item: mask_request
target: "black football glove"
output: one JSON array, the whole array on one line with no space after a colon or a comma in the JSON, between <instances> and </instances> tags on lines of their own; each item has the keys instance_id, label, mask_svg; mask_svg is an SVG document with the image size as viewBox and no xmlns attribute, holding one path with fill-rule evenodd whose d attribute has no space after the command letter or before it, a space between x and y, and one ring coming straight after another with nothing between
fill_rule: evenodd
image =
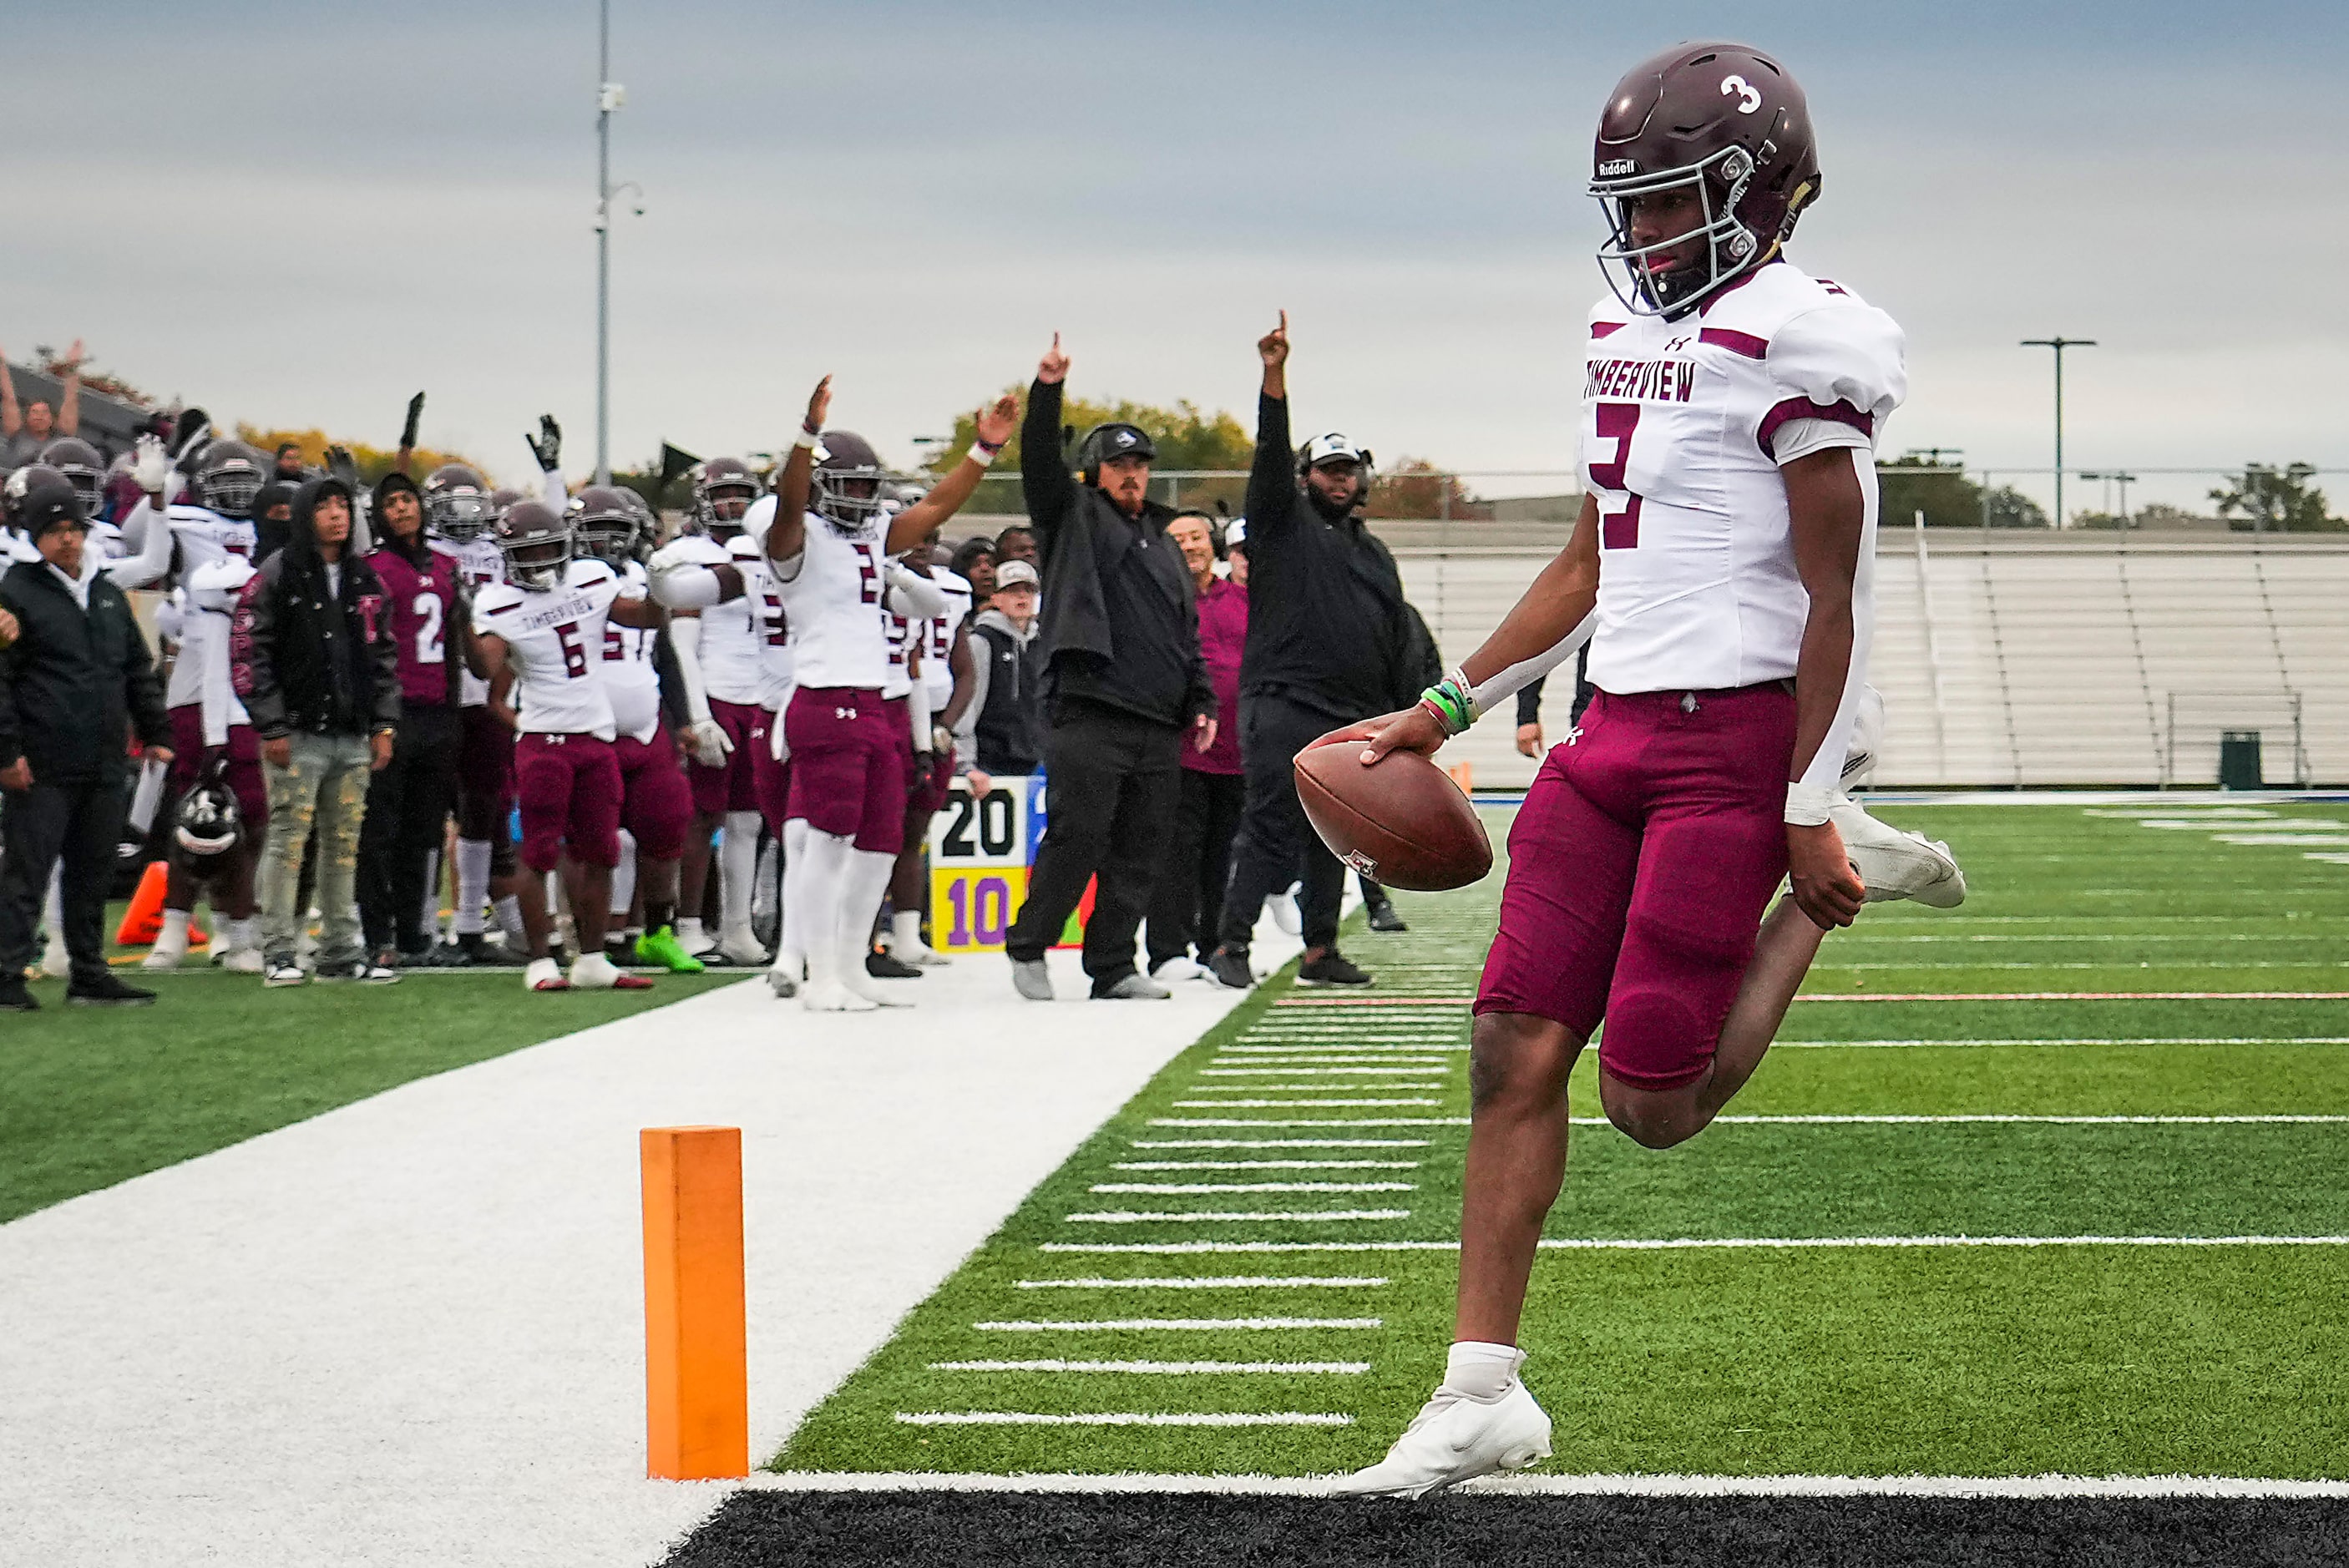
<instances>
[{"instance_id":1,"label":"black football glove","mask_svg":"<svg viewBox=\"0 0 2349 1568\"><path fill-rule=\"evenodd\" d=\"M426 396L423 391L419 391L409 401L399 446L412 450L416 444Z\"/></svg>"},{"instance_id":2,"label":"black football glove","mask_svg":"<svg viewBox=\"0 0 2349 1568\"><path fill-rule=\"evenodd\" d=\"M347 448L333 444L326 449L326 462L328 473L349 488L355 497L362 488L359 469L354 456Z\"/></svg>"},{"instance_id":3,"label":"black football glove","mask_svg":"<svg viewBox=\"0 0 2349 1568\"><path fill-rule=\"evenodd\" d=\"M551 414L543 414L540 420L539 435L535 440L524 437L543 471L553 472L559 469L562 435L559 424Z\"/></svg>"}]
</instances>

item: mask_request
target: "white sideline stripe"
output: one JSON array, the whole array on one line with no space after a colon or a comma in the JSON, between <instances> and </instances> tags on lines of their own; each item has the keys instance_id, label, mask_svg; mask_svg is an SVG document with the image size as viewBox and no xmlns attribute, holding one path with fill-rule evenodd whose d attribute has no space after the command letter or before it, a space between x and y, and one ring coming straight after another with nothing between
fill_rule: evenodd
<instances>
[{"instance_id":1,"label":"white sideline stripe","mask_svg":"<svg viewBox=\"0 0 2349 1568\"><path fill-rule=\"evenodd\" d=\"M1156 1150L1194 1149L1239 1150L1289 1149L1426 1149L1430 1140L1419 1139L1277 1139L1268 1140L1182 1139L1174 1140L1129 1140L1132 1148Z\"/></svg>"},{"instance_id":2,"label":"white sideline stripe","mask_svg":"<svg viewBox=\"0 0 2349 1568\"><path fill-rule=\"evenodd\" d=\"M1276 1413L1112 1413L1050 1414L1011 1412L900 1412L894 1417L897 1423L916 1426L1055 1425L1112 1427L1345 1427L1353 1424L1353 1416L1341 1414Z\"/></svg>"},{"instance_id":3,"label":"white sideline stripe","mask_svg":"<svg viewBox=\"0 0 2349 1568\"><path fill-rule=\"evenodd\" d=\"M1085 1277L1047 1280L1023 1280L1016 1282L1016 1289L1071 1288L1090 1289L1237 1289L1376 1288L1390 1283L1385 1276L1180 1276L1173 1277Z\"/></svg>"},{"instance_id":4,"label":"white sideline stripe","mask_svg":"<svg viewBox=\"0 0 2349 1568\"><path fill-rule=\"evenodd\" d=\"M1416 1170L1421 1161L1358 1160L1332 1161L1292 1160L1223 1161L1127 1161L1113 1163L1112 1170L1143 1171L1204 1170Z\"/></svg>"},{"instance_id":5,"label":"white sideline stripe","mask_svg":"<svg viewBox=\"0 0 2349 1568\"><path fill-rule=\"evenodd\" d=\"M2320 933L2133 934L2103 932L2064 934L1939 934L1907 935L1882 934L1868 935L1851 934L1841 937L1839 946L1864 944L2005 943L2029 943L2034 944L2087 943L2183 943L2253 942L2264 944L2295 941L2334 941L2334 937Z\"/></svg>"},{"instance_id":6,"label":"white sideline stripe","mask_svg":"<svg viewBox=\"0 0 2349 1568\"><path fill-rule=\"evenodd\" d=\"M1434 1107L1443 1103L1437 1099L1414 1098L1411 1099L1367 1099L1306 1100L1241 1099L1223 1101L1179 1100L1173 1102L1174 1109L1290 1109L1358 1108L1364 1109Z\"/></svg>"},{"instance_id":7,"label":"white sideline stripe","mask_svg":"<svg viewBox=\"0 0 2349 1568\"><path fill-rule=\"evenodd\" d=\"M2349 1236L2244 1235L2240 1236L1908 1236L1806 1238L1542 1239L1537 1245L1544 1250L1586 1251L1775 1250L1972 1247L2026 1248L2091 1246L2181 1247L2250 1246L2349 1246ZM1457 1251L1457 1241L1374 1241L1371 1242L1209 1242L1126 1243L1040 1243L1038 1251L1049 1253L1189 1254Z\"/></svg>"},{"instance_id":8,"label":"white sideline stripe","mask_svg":"<svg viewBox=\"0 0 2349 1568\"><path fill-rule=\"evenodd\" d=\"M1412 1212L1404 1209L1360 1210L1218 1212L1154 1212L1108 1211L1074 1213L1064 1216L1064 1222L1105 1223L1184 1223L1236 1222L1306 1223L1381 1222L1407 1219Z\"/></svg>"},{"instance_id":9,"label":"white sideline stripe","mask_svg":"<svg viewBox=\"0 0 2349 1568\"><path fill-rule=\"evenodd\" d=\"M1194 1118L1150 1118L1149 1126L1174 1128L1256 1128L1269 1129L1361 1127L1365 1128L1447 1127L1470 1125L1468 1117L1451 1118L1371 1118L1299 1119Z\"/></svg>"},{"instance_id":10,"label":"white sideline stripe","mask_svg":"<svg viewBox=\"0 0 2349 1568\"><path fill-rule=\"evenodd\" d=\"M2014 1046L2189 1046L2349 1045L2349 1036L2296 1036L2292 1037L2096 1037L1969 1038L1951 1039L1790 1040L1775 1042L1771 1049L1974 1047Z\"/></svg>"},{"instance_id":11,"label":"white sideline stripe","mask_svg":"<svg viewBox=\"0 0 2349 1568\"><path fill-rule=\"evenodd\" d=\"M1037 1359L1033 1360L980 1360L930 1362L928 1370L956 1372L1135 1374L1140 1375L1361 1375L1371 1369L1370 1362L1262 1362Z\"/></svg>"},{"instance_id":12,"label":"white sideline stripe","mask_svg":"<svg viewBox=\"0 0 2349 1568\"><path fill-rule=\"evenodd\" d=\"M1139 1332L1162 1330L1210 1332L1299 1330L1303 1329L1373 1330L1382 1327L1382 1319L1375 1317L1326 1318L1274 1316L1248 1318L1149 1318L1058 1321L1011 1320L977 1322L974 1330L992 1332L1048 1333L1054 1332Z\"/></svg>"},{"instance_id":13,"label":"white sideline stripe","mask_svg":"<svg viewBox=\"0 0 2349 1568\"><path fill-rule=\"evenodd\" d=\"M1389 1068L1373 1069L1383 1081L1319 1083L1195 1083L1186 1086L1185 1093L1302 1093L1324 1095L1337 1093L1439 1092L1444 1089L1450 1068L1429 1068L1405 1076ZM1299 1070L1292 1068L1264 1069L1287 1076L1295 1076Z\"/></svg>"},{"instance_id":14,"label":"white sideline stripe","mask_svg":"<svg viewBox=\"0 0 2349 1568\"><path fill-rule=\"evenodd\" d=\"M1338 1077L1444 1077L1451 1070L1448 1063L1422 1067L1397 1065L1357 1066L1301 1066L1284 1063L1253 1068L1206 1068L1200 1070L1200 1077L1330 1076ZM1230 1086L1279 1088L1287 1086Z\"/></svg>"},{"instance_id":15,"label":"white sideline stripe","mask_svg":"<svg viewBox=\"0 0 2349 1568\"><path fill-rule=\"evenodd\" d=\"M1328 1193L1415 1191L1416 1182L1379 1181L1349 1182L1321 1181L1295 1181L1196 1183L1112 1182L1091 1185L1089 1191L1104 1194L1170 1194Z\"/></svg>"},{"instance_id":16,"label":"white sideline stripe","mask_svg":"<svg viewBox=\"0 0 2349 1568\"><path fill-rule=\"evenodd\" d=\"M1468 1481L1462 1491L1509 1495L1609 1495L1666 1497L1830 1497L1902 1496L2021 1499L2182 1498L2307 1500L2349 1498L2349 1481L2186 1476L2081 1476L1973 1477L1912 1475L1862 1477L1804 1475L1720 1476L1678 1474L1521 1474ZM753 1489L801 1492L1021 1492L1081 1494L1165 1493L1316 1496L1326 1494L1334 1478L1123 1473L1089 1475L1026 1473L1014 1475L926 1472L758 1472L744 1484Z\"/></svg>"}]
</instances>

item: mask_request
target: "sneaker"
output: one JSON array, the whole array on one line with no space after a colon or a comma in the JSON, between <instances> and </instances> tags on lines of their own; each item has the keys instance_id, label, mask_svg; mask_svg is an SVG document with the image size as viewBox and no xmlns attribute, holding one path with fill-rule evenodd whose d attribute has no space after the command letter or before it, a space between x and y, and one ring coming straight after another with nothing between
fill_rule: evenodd
<instances>
[{"instance_id":1,"label":"sneaker","mask_svg":"<svg viewBox=\"0 0 2349 1568\"><path fill-rule=\"evenodd\" d=\"M1862 689L1854 717L1854 724L1840 777L1840 786L1847 790L1867 781L1872 775L1879 752L1885 727L1885 707L1880 693L1870 685Z\"/></svg>"},{"instance_id":2,"label":"sneaker","mask_svg":"<svg viewBox=\"0 0 2349 1568\"><path fill-rule=\"evenodd\" d=\"M1847 799L1830 809L1830 819L1842 837L1846 851L1866 886L1867 903L1909 899L1937 908L1956 908L1967 896L1963 872L1946 844L1899 830L1873 818L1858 804Z\"/></svg>"},{"instance_id":3,"label":"sneaker","mask_svg":"<svg viewBox=\"0 0 2349 1568\"><path fill-rule=\"evenodd\" d=\"M1028 961L1012 960L1012 973L1015 988L1021 996L1030 1001L1048 1002L1054 1000L1055 995L1046 962L1040 958Z\"/></svg>"},{"instance_id":4,"label":"sneaker","mask_svg":"<svg viewBox=\"0 0 2349 1568\"><path fill-rule=\"evenodd\" d=\"M1381 1462L1332 1482L1330 1495L1419 1498L1502 1470L1522 1470L1550 1457L1552 1424L1521 1380L1514 1382L1499 1400L1487 1404L1441 1391L1429 1400Z\"/></svg>"},{"instance_id":5,"label":"sneaker","mask_svg":"<svg viewBox=\"0 0 2349 1568\"><path fill-rule=\"evenodd\" d=\"M880 1004L851 990L837 981L824 984L811 983L800 989L800 999L804 1009L818 1012L864 1012L878 1010Z\"/></svg>"},{"instance_id":6,"label":"sneaker","mask_svg":"<svg viewBox=\"0 0 2349 1568\"><path fill-rule=\"evenodd\" d=\"M1406 922L1402 918L1391 902L1382 900L1369 906L1368 923L1370 929L1376 933L1397 934L1407 932L1409 928Z\"/></svg>"},{"instance_id":7,"label":"sneaker","mask_svg":"<svg viewBox=\"0 0 2349 1568\"><path fill-rule=\"evenodd\" d=\"M46 977L58 979L67 978L71 972L70 955L61 934L52 930L47 935L39 965L40 973Z\"/></svg>"},{"instance_id":8,"label":"sneaker","mask_svg":"<svg viewBox=\"0 0 2349 1568\"><path fill-rule=\"evenodd\" d=\"M1195 980L1212 978L1212 972L1186 955L1166 959L1152 969L1151 978L1164 985L1172 985Z\"/></svg>"},{"instance_id":9,"label":"sneaker","mask_svg":"<svg viewBox=\"0 0 2349 1568\"><path fill-rule=\"evenodd\" d=\"M367 958L357 958L334 964L320 964L315 977L321 982L349 982L370 985L387 985L398 983L401 976L397 969Z\"/></svg>"},{"instance_id":10,"label":"sneaker","mask_svg":"<svg viewBox=\"0 0 2349 1568\"><path fill-rule=\"evenodd\" d=\"M69 1005L89 1006L135 1006L151 1005L156 999L156 993L127 985L109 972L88 979L76 979L69 983L67 996Z\"/></svg>"},{"instance_id":11,"label":"sneaker","mask_svg":"<svg viewBox=\"0 0 2349 1568\"><path fill-rule=\"evenodd\" d=\"M640 935L636 941L634 956L636 963L646 966L661 968L675 974L698 974L703 972L705 966L699 960L686 951L672 927L664 926Z\"/></svg>"},{"instance_id":12,"label":"sneaker","mask_svg":"<svg viewBox=\"0 0 2349 1568\"><path fill-rule=\"evenodd\" d=\"M1370 986L1373 977L1347 960L1334 947L1325 951L1319 957L1309 959L1300 964L1298 978L1300 984L1311 985Z\"/></svg>"},{"instance_id":13,"label":"sneaker","mask_svg":"<svg viewBox=\"0 0 2349 1568\"><path fill-rule=\"evenodd\" d=\"M1277 927L1288 936L1299 936L1302 932L1302 917L1297 896L1300 884L1292 884L1289 888L1270 897L1267 903Z\"/></svg>"},{"instance_id":14,"label":"sneaker","mask_svg":"<svg viewBox=\"0 0 2349 1568\"><path fill-rule=\"evenodd\" d=\"M771 994L778 999L791 998L798 995L804 977L804 962L792 955L779 954L776 963L767 970L766 979Z\"/></svg>"},{"instance_id":15,"label":"sneaker","mask_svg":"<svg viewBox=\"0 0 2349 1568\"><path fill-rule=\"evenodd\" d=\"M1243 990L1250 989L1255 985L1255 976L1251 967L1247 950L1219 947L1209 956L1207 966L1213 978L1226 987Z\"/></svg>"},{"instance_id":16,"label":"sneaker","mask_svg":"<svg viewBox=\"0 0 2349 1568\"><path fill-rule=\"evenodd\" d=\"M482 933L463 933L457 936L455 944L459 962L454 966L494 966L502 967L525 966L530 961L521 954L506 946L502 942L491 943Z\"/></svg>"},{"instance_id":17,"label":"sneaker","mask_svg":"<svg viewBox=\"0 0 2349 1568\"><path fill-rule=\"evenodd\" d=\"M724 934L714 951L714 961L734 966L750 967L765 966L771 956L759 943L750 930L745 926L730 929ZM706 963L713 961L712 954L698 954Z\"/></svg>"},{"instance_id":18,"label":"sneaker","mask_svg":"<svg viewBox=\"0 0 2349 1568\"><path fill-rule=\"evenodd\" d=\"M159 934L149 953L140 960L140 968L149 971L166 971L177 969L185 956L189 944L189 933L183 928L176 933L166 932Z\"/></svg>"},{"instance_id":19,"label":"sneaker","mask_svg":"<svg viewBox=\"0 0 2349 1568\"><path fill-rule=\"evenodd\" d=\"M302 985L310 977L296 961L290 959L279 959L273 961L265 961L264 971L264 985L272 988Z\"/></svg>"},{"instance_id":20,"label":"sneaker","mask_svg":"<svg viewBox=\"0 0 2349 1568\"><path fill-rule=\"evenodd\" d=\"M24 979L17 975L0 975L0 1012L27 1013L39 1010L41 1005L31 994Z\"/></svg>"},{"instance_id":21,"label":"sneaker","mask_svg":"<svg viewBox=\"0 0 2349 1568\"><path fill-rule=\"evenodd\" d=\"M259 949L247 947L226 950L215 955L213 963L225 972L242 974L264 974L266 966L263 954Z\"/></svg>"},{"instance_id":22,"label":"sneaker","mask_svg":"<svg viewBox=\"0 0 2349 1568\"><path fill-rule=\"evenodd\" d=\"M524 977L526 989L533 992L567 991L571 987L557 962L552 956L532 960L526 966Z\"/></svg>"},{"instance_id":23,"label":"sneaker","mask_svg":"<svg viewBox=\"0 0 2349 1568\"><path fill-rule=\"evenodd\" d=\"M871 977L884 979L909 979L924 977L921 969L888 952L874 951L867 954L864 963L865 973Z\"/></svg>"},{"instance_id":24,"label":"sneaker","mask_svg":"<svg viewBox=\"0 0 2349 1568\"><path fill-rule=\"evenodd\" d=\"M568 979L571 989L636 991L652 989L654 982L647 978L628 974L617 968L601 953L583 954L570 965Z\"/></svg>"},{"instance_id":25,"label":"sneaker","mask_svg":"<svg viewBox=\"0 0 2349 1568\"><path fill-rule=\"evenodd\" d=\"M1174 994L1169 988L1152 978L1137 973L1130 973L1106 988L1096 986L1092 993L1093 999L1126 1000L1143 999L1170 999Z\"/></svg>"}]
</instances>

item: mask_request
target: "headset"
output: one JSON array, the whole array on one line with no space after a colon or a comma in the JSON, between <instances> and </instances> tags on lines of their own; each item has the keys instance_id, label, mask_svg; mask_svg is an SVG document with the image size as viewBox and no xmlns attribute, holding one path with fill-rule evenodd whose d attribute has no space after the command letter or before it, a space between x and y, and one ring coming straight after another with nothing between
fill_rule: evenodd
<instances>
[{"instance_id":1,"label":"headset","mask_svg":"<svg viewBox=\"0 0 2349 1568\"><path fill-rule=\"evenodd\" d=\"M1101 466L1112 457L1137 456L1147 461L1155 461L1155 445L1151 436L1138 426L1123 421L1108 421L1092 428L1077 445L1074 459L1085 485L1098 487Z\"/></svg>"}]
</instances>

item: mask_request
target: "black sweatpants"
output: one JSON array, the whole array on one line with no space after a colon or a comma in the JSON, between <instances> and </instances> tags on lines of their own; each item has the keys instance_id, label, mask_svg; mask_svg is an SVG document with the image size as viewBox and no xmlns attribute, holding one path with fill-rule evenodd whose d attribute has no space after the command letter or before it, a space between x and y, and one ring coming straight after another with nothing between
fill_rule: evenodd
<instances>
[{"instance_id":1,"label":"black sweatpants","mask_svg":"<svg viewBox=\"0 0 2349 1568\"><path fill-rule=\"evenodd\" d=\"M390 762L369 779L356 873L356 891L366 946L371 955L394 947L408 954L425 949L422 912L429 858L442 846L445 822L454 805L460 730L457 710L444 706L419 705L405 707L396 732Z\"/></svg>"},{"instance_id":2,"label":"black sweatpants","mask_svg":"<svg viewBox=\"0 0 2349 1568\"><path fill-rule=\"evenodd\" d=\"M0 975L21 975L33 957L34 941L51 871L62 860L63 932L75 983L93 980L109 973L103 946L106 901L129 795L127 783L44 784L36 781L27 791L0 794Z\"/></svg>"},{"instance_id":3,"label":"black sweatpants","mask_svg":"<svg viewBox=\"0 0 2349 1568\"><path fill-rule=\"evenodd\" d=\"M1330 946L1336 942L1345 870L1306 820L1294 784L1293 759L1299 750L1344 722L1272 693L1243 694L1239 706L1242 758L1247 793L1219 927L1220 944L1236 952L1246 952L1264 901L1301 878L1302 936L1308 948Z\"/></svg>"},{"instance_id":4,"label":"black sweatpants","mask_svg":"<svg viewBox=\"0 0 2349 1568\"><path fill-rule=\"evenodd\" d=\"M1233 847L1245 798L1245 775L1206 773L1185 768L1181 770L1178 804L1149 912L1145 947L1152 971L1173 958L1192 956L1195 944L1210 950L1216 945Z\"/></svg>"},{"instance_id":5,"label":"black sweatpants","mask_svg":"<svg viewBox=\"0 0 2349 1568\"><path fill-rule=\"evenodd\" d=\"M1081 899L1088 880L1098 879L1094 908L1085 930L1082 962L1097 995L1135 972L1135 937L1146 910L1179 793L1181 728L1091 704L1068 703L1055 713L1046 743L1047 820L1023 908L1006 936L1006 951L1014 961L1040 960L1059 937Z\"/></svg>"}]
</instances>

